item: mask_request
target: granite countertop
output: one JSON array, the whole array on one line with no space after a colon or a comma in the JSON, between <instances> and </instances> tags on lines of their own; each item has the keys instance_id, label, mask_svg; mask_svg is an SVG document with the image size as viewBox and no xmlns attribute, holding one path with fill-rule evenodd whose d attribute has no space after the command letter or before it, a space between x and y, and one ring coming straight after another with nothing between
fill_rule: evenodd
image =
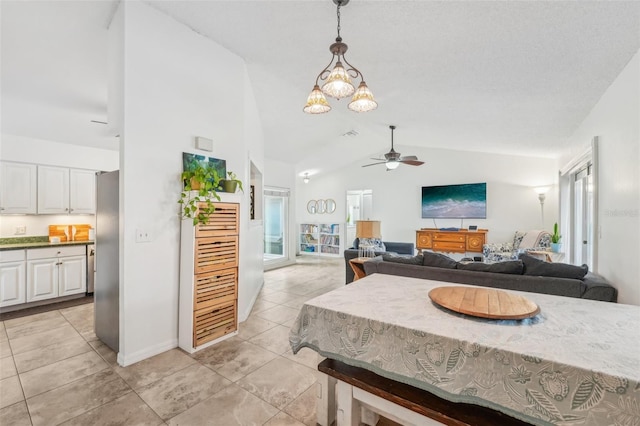
<instances>
[{"instance_id":1,"label":"granite countertop","mask_svg":"<svg viewBox=\"0 0 640 426\"><path fill-rule=\"evenodd\" d=\"M24 249L43 248L55 246L64 246L87 245L93 245L94 241L91 240L87 241L75 241L56 243L49 243L49 236L35 236L31 237L22 237L0 238L0 251L15 250Z\"/></svg>"}]
</instances>

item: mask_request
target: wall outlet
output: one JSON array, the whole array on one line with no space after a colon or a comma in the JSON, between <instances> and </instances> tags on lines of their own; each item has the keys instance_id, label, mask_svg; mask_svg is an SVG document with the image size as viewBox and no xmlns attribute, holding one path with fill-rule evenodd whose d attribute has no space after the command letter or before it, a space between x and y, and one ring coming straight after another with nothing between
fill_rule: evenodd
<instances>
[{"instance_id":1,"label":"wall outlet","mask_svg":"<svg viewBox=\"0 0 640 426\"><path fill-rule=\"evenodd\" d=\"M136 230L136 243L148 242L152 242L152 237L150 232L145 229L139 228L137 229Z\"/></svg>"},{"instance_id":2,"label":"wall outlet","mask_svg":"<svg viewBox=\"0 0 640 426\"><path fill-rule=\"evenodd\" d=\"M26 233L26 225L20 225L15 227L15 235L25 235Z\"/></svg>"}]
</instances>

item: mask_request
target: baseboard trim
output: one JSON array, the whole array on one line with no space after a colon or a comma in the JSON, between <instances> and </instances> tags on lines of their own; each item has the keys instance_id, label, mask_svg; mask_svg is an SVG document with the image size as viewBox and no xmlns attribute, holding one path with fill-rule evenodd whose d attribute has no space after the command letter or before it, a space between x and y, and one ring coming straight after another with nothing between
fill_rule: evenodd
<instances>
[{"instance_id":1,"label":"baseboard trim","mask_svg":"<svg viewBox=\"0 0 640 426\"><path fill-rule=\"evenodd\" d=\"M178 347L178 338L147 348L138 351L128 355L123 354L120 350L117 355L117 361L120 366L125 367L135 363L159 354Z\"/></svg>"}]
</instances>

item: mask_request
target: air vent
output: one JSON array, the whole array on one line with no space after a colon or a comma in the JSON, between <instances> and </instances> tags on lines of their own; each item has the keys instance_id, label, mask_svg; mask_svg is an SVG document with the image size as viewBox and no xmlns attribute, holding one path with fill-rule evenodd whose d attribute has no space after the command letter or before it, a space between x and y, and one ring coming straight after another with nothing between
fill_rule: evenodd
<instances>
[{"instance_id":1,"label":"air vent","mask_svg":"<svg viewBox=\"0 0 640 426\"><path fill-rule=\"evenodd\" d=\"M356 137L359 133L355 130L351 130L347 132L341 135L344 137Z\"/></svg>"}]
</instances>

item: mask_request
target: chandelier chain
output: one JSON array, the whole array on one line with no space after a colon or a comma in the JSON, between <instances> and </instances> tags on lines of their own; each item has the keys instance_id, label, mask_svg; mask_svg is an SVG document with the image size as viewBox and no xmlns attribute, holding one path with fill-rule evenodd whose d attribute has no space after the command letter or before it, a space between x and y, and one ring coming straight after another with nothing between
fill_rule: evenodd
<instances>
[{"instance_id":1,"label":"chandelier chain","mask_svg":"<svg viewBox=\"0 0 640 426\"><path fill-rule=\"evenodd\" d=\"M337 35L339 40L341 38L340 33L341 28L340 21L341 16L340 15L340 8L342 4L342 0L338 0L337 9Z\"/></svg>"}]
</instances>

